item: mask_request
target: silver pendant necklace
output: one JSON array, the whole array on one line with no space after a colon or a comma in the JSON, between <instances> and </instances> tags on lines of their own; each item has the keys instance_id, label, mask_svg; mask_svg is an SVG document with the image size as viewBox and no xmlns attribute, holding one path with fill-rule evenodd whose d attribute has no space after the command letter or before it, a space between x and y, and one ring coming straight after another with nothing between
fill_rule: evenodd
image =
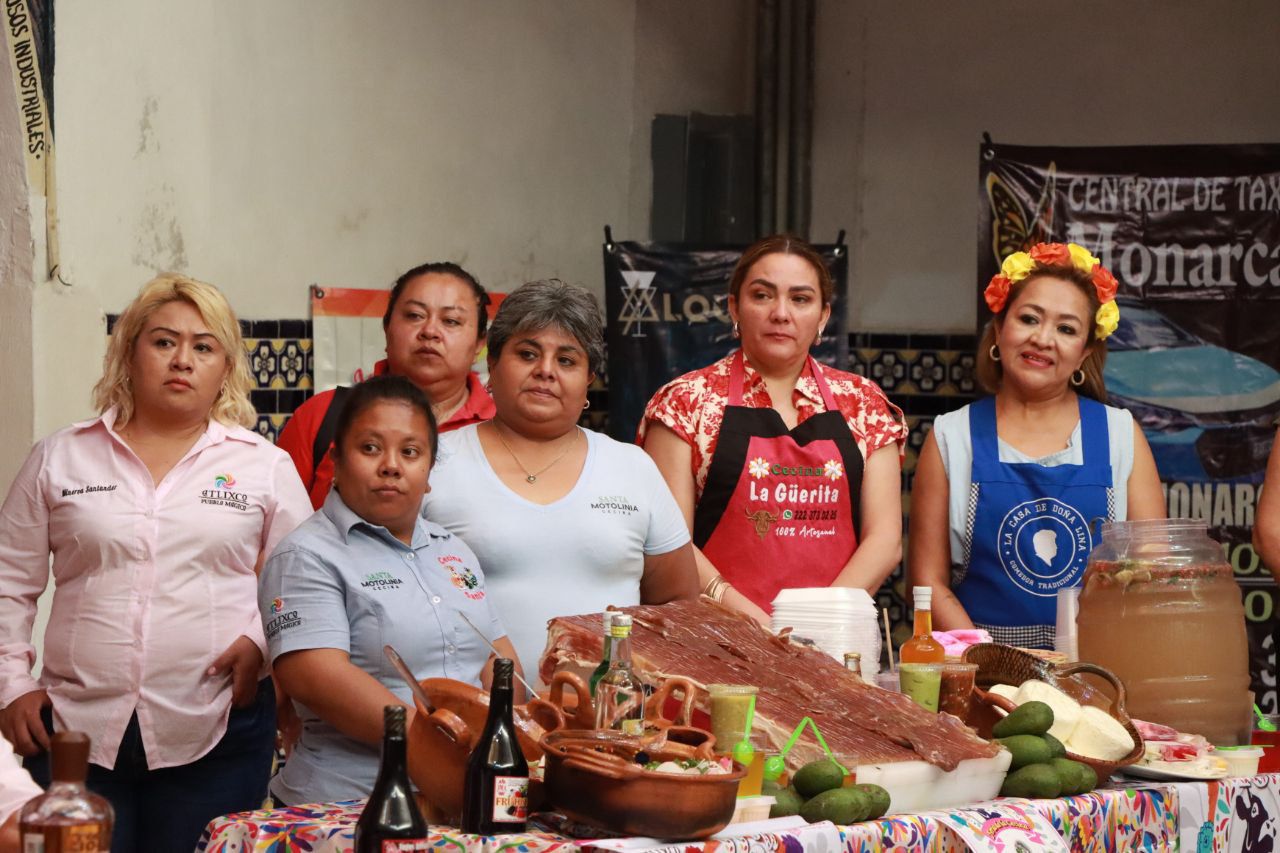
<instances>
[{"instance_id":1,"label":"silver pendant necklace","mask_svg":"<svg viewBox=\"0 0 1280 853\"><path fill-rule=\"evenodd\" d=\"M549 463L536 472L531 472L521 461L504 437L500 428L494 423L493 429L502 444L517 464L524 471L526 483L535 484L539 477L564 458L574 445L576 438L577 428L575 427L575 435L571 436L564 450Z\"/></svg>"}]
</instances>

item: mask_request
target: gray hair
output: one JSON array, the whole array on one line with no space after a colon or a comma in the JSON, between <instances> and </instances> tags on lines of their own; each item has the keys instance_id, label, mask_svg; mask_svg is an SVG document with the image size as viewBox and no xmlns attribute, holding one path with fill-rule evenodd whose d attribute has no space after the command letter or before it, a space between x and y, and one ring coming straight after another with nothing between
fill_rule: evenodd
<instances>
[{"instance_id":1,"label":"gray hair","mask_svg":"<svg viewBox=\"0 0 1280 853\"><path fill-rule=\"evenodd\" d=\"M590 370L596 377L603 376L605 364L604 324L599 304L594 295L582 288L555 278L524 283L503 299L488 331L487 343L490 361L497 361L508 340L519 332L529 332L555 328L575 337L586 353Z\"/></svg>"}]
</instances>

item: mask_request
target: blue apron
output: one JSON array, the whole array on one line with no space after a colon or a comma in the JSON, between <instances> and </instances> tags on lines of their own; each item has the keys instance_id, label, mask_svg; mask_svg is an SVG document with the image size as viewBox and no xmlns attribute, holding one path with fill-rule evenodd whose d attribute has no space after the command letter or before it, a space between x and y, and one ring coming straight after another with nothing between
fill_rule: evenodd
<instances>
[{"instance_id":1,"label":"blue apron","mask_svg":"<svg viewBox=\"0 0 1280 853\"><path fill-rule=\"evenodd\" d=\"M973 462L968 508L966 573L954 591L976 626L988 630L995 641L1028 648L1053 648L1057 591L1079 585L1093 544L1091 521L1099 517L1110 521L1115 514L1106 409L1100 402L1079 397L1083 464L1046 466L1035 463L1000 462L994 397L970 405L969 417Z\"/></svg>"}]
</instances>

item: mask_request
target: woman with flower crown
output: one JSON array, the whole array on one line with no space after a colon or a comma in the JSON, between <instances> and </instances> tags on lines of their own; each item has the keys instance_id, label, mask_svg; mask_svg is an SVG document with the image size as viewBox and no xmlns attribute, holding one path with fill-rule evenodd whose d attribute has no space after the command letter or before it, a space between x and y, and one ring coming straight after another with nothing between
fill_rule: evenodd
<instances>
[{"instance_id":1,"label":"woman with flower crown","mask_svg":"<svg viewBox=\"0 0 1280 853\"><path fill-rule=\"evenodd\" d=\"M1030 648L1053 648L1057 591L1079 585L1094 539L1092 521L1161 518L1166 513L1152 452L1129 411L1104 405L1105 340L1118 326L1117 280L1081 245L1039 244L1008 257L985 291L985 301L993 314L979 345L976 370L979 383L994 395L938 418L920 453L911 498L908 568L910 584L933 587L933 624L940 630L978 627L987 630L995 641Z\"/></svg>"},{"instance_id":2,"label":"woman with flower crown","mask_svg":"<svg viewBox=\"0 0 1280 853\"><path fill-rule=\"evenodd\" d=\"M647 405L637 439L661 469L694 534L699 580L705 594L768 625L774 596L784 588L840 586L861 588L873 595L901 560L901 452L907 433L900 412L871 379L820 365L810 354L832 312L833 283L821 257L807 242L789 235L773 235L744 251L730 278L728 306L741 347L713 364L679 377L660 389Z\"/></svg>"}]
</instances>

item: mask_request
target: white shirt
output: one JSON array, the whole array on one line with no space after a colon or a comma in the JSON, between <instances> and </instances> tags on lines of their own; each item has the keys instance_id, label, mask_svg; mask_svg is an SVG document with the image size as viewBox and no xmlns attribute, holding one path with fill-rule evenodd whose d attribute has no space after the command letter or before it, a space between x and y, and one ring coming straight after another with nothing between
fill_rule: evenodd
<instances>
[{"instance_id":1,"label":"white shirt","mask_svg":"<svg viewBox=\"0 0 1280 853\"><path fill-rule=\"evenodd\" d=\"M509 489L492 469L481 447L475 425L440 436L440 458L431 474L431 488L423 507L428 518L461 537L478 556L492 600L531 682L546 644L547 622L554 617L604 611L608 605L639 605L645 555L668 554L691 540L680 509L653 461L639 448L586 429L587 457L577 483L566 496L546 506L529 501Z\"/></svg>"}]
</instances>

